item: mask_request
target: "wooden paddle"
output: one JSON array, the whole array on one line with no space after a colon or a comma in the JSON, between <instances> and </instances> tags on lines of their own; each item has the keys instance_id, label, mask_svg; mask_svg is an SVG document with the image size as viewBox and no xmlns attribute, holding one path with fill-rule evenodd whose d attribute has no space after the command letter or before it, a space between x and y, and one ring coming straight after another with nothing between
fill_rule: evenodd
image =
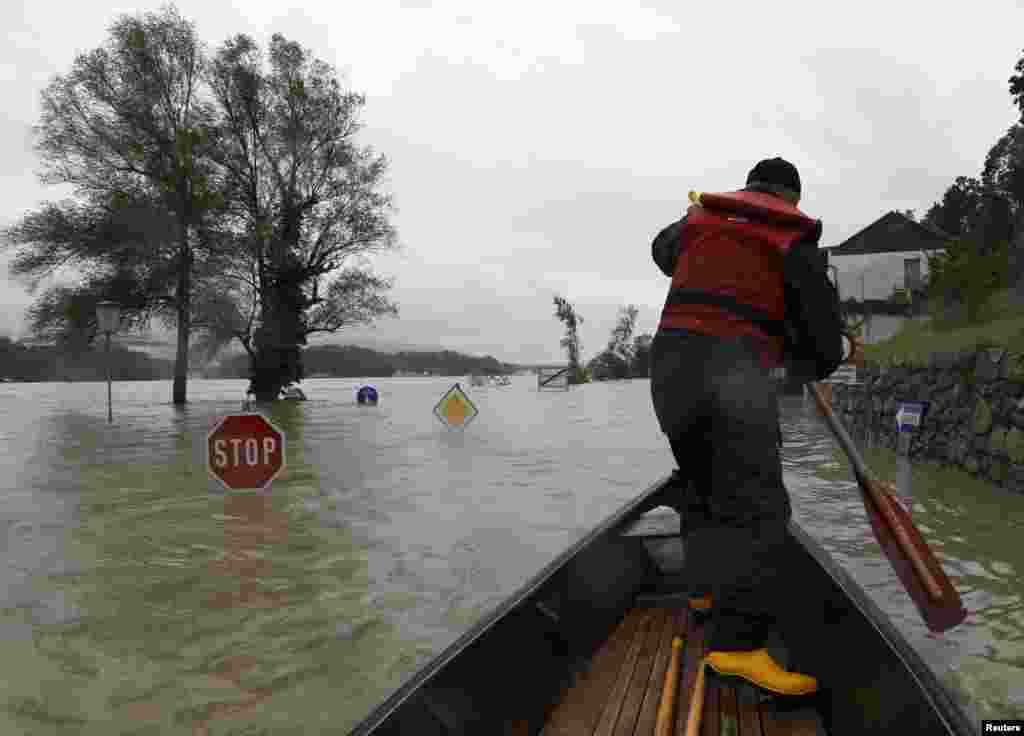
<instances>
[{"instance_id":1,"label":"wooden paddle","mask_svg":"<svg viewBox=\"0 0 1024 736\"><path fill-rule=\"evenodd\" d=\"M655 730L655 736L671 736L674 724L675 701L677 697L679 674L683 641L679 636L672 639L671 658L664 682L662 696L657 716Z\"/></svg>"},{"instance_id":2,"label":"wooden paddle","mask_svg":"<svg viewBox=\"0 0 1024 736\"><path fill-rule=\"evenodd\" d=\"M698 670L697 677L691 701L685 734L685 736L699 736L704 703L705 683L705 660L701 659L698 665Z\"/></svg>"},{"instance_id":3,"label":"wooden paddle","mask_svg":"<svg viewBox=\"0 0 1024 736\"><path fill-rule=\"evenodd\" d=\"M820 386L811 382L808 386L813 395L818 408L850 460L854 470L873 532L903 585L919 610L928 628L936 634L962 623L967 613L957 592L943 570L940 563L911 520L910 515L885 487L871 475L846 431L835 415Z\"/></svg>"}]
</instances>

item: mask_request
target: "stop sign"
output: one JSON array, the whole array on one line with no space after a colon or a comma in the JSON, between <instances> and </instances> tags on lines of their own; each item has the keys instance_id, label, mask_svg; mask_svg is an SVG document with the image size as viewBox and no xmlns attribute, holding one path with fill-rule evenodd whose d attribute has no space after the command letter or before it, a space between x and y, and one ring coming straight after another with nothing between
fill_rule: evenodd
<instances>
[{"instance_id":1,"label":"stop sign","mask_svg":"<svg viewBox=\"0 0 1024 736\"><path fill-rule=\"evenodd\" d=\"M285 438L283 433L260 414L252 413L227 415L208 434L206 449L208 471L230 490L264 490L285 467Z\"/></svg>"}]
</instances>

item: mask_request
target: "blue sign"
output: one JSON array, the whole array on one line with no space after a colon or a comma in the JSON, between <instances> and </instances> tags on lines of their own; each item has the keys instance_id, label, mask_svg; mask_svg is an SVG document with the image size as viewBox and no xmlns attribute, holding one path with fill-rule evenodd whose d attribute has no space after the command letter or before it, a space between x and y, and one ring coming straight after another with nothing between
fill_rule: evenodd
<instances>
[{"instance_id":1,"label":"blue sign","mask_svg":"<svg viewBox=\"0 0 1024 736\"><path fill-rule=\"evenodd\" d=\"M920 427L928 408L929 402L921 401L913 402L900 402L897 407L896 416L896 420L899 433L908 433L912 432Z\"/></svg>"},{"instance_id":2,"label":"blue sign","mask_svg":"<svg viewBox=\"0 0 1024 736\"><path fill-rule=\"evenodd\" d=\"M376 405L379 399L379 395L376 389L371 385L362 385L357 391L356 398L358 403L364 405Z\"/></svg>"}]
</instances>

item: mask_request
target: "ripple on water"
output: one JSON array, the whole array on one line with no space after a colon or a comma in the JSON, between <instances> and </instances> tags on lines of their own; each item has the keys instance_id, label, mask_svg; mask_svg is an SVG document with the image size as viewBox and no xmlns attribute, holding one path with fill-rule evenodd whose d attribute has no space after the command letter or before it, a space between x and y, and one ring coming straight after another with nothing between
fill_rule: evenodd
<instances>
[{"instance_id":1,"label":"ripple on water","mask_svg":"<svg viewBox=\"0 0 1024 736\"><path fill-rule=\"evenodd\" d=\"M270 711L306 733L346 730L414 671L606 516L674 466L650 409L649 383L640 381L588 386L561 394L541 395L527 378L520 393L480 395L482 416L462 434L447 432L430 413L450 379L374 380L388 404L371 412L352 403L352 381L318 381L315 401L270 410L289 435L289 469L275 485L270 506L225 514L228 498L208 495L202 453L204 433L218 416L239 406L223 397L243 394L245 381L193 381L186 411L169 407L167 384L119 385L121 407L113 428L105 424L105 385L27 386L25 396L0 407L24 429L6 434L9 451L0 466L0 511L5 519L22 519L27 509L51 542L11 537L21 571L9 569L2 581L7 615L1 622L17 677L7 677L10 700L30 723L65 721L63 729L87 734L136 729L171 734L206 717L206 727L255 730ZM860 493L823 423L798 402L783 402L784 468L797 519L864 588L973 711L1011 716L1021 702L1010 684L1024 681L1020 531L1024 507L1011 499L985 504L983 492L914 481L914 518L928 532L972 613L968 622L939 640L929 638L866 524ZM222 591L253 599L248 607L215 609L208 600ZM44 702L37 697L55 682L66 695ZM241 705L228 723L213 722ZM229 543L224 526L238 526Z\"/></svg>"}]
</instances>

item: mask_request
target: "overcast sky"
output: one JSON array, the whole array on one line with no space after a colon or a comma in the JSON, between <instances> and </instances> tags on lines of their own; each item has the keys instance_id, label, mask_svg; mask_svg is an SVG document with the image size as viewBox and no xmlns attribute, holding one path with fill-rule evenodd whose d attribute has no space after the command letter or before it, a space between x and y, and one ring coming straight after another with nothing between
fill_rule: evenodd
<instances>
[{"instance_id":1,"label":"overcast sky","mask_svg":"<svg viewBox=\"0 0 1024 736\"><path fill-rule=\"evenodd\" d=\"M780 154L798 166L803 182L803 210L824 220L823 246L837 244L890 209L925 211L958 175L976 176L989 148L1017 118L1006 83L1024 48L1024 3L994 0L978 3L812 2L651 3L518 0L514 3L361 1L357 2L203 2L184 0L177 6L212 47L234 33L249 33L265 47L274 31L300 42L342 72L349 87L366 94L364 141L389 157L402 252L375 257L374 269L397 282L390 295L400 306L400 317L335 336L334 342L384 341L486 354L511 362L564 362L561 325L553 318L552 295L568 297L583 317L583 356L587 360L604 346L622 305L639 307L638 331L654 331L668 284L650 258L651 237L685 211L687 191L737 189L756 160ZM3 16L7 43L0 47L0 86L4 100L0 146L0 225L60 194L37 184L31 127L39 117L39 94L53 75L67 73L75 54L101 45L110 22L120 13L159 9L161 2L6 0ZM6 259L0 262L0 332L23 334L22 314L33 298L7 278Z\"/></svg>"}]
</instances>

